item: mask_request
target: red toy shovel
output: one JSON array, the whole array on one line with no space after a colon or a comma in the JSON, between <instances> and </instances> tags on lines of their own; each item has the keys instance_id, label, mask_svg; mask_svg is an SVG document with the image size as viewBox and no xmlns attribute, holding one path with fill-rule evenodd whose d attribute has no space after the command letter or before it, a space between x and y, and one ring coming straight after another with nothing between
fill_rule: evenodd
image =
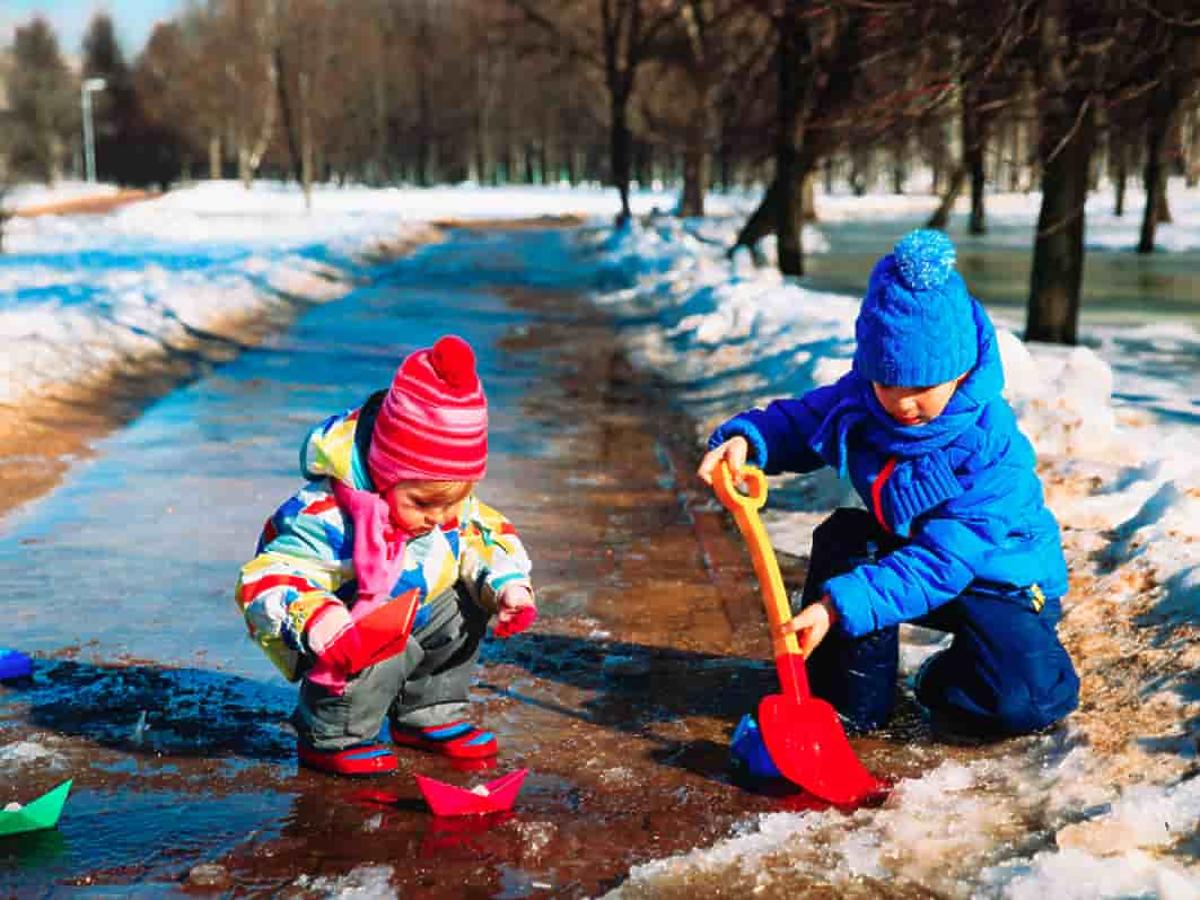
<instances>
[{"instance_id":1,"label":"red toy shovel","mask_svg":"<svg viewBox=\"0 0 1200 900\"><path fill-rule=\"evenodd\" d=\"M462 788L421 775L414 775L420 790L433 813L438 816L458 816L484 814L506 811L512 807L528 773L528 769L520 769L473 789Z\"/></svg>"},{"instance_id":2,"label":"red toy shovel","mask_svg":"<svg viewBox=\"0 0 1200 900\"><path fill-rule=\"evenodd\" d=\"M792 617L775 555L758 512L767 500L766 476L758 469L744 469L741 474L747 493L737 491L729 468L723 461L716 469L713 485L720 502L731 512L748 545L770 623L775 661L783 693L765 696L759 707L759 729L772 761L786 778L817 797L837 805L856 805L887 790L887 785L874 777L857 759L833 707L810 694L804 661L794 634L781 635L778 629Z\"/></svg>"}]
</instances>

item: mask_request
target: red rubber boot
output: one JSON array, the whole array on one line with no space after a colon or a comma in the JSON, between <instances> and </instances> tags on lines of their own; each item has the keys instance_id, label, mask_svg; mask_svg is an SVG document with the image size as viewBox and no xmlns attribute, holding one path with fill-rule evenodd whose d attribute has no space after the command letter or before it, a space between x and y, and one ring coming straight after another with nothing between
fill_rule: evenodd
<instances>
[{"instance_id":1,"label":"red rubber boot","mask_svg":"<svg viewBox=\"0 0 1200 900\"><path fill-rule=\"evenodd\" d=\"M394 753L381 743L368 742L336 751L319 751L298 743L297 750L300 763L309 768L333 774L355 777L364 777L394 773L398 768L398 760Z\"/></svg>"},{"instance_id":2,"label":"red rubber boot","mask_svg":"<svg viewBox=\"0 0 1200 900\"><path fill-rule=\"evenodd\" d=\"M390 732L393 742L402 746L411 747L457 759L477 759L496 755L498 748L496 738L491 732L483 730L464 720L457 720L440 725L418 728L391 725Z\"/></svg>"}]
</instances>

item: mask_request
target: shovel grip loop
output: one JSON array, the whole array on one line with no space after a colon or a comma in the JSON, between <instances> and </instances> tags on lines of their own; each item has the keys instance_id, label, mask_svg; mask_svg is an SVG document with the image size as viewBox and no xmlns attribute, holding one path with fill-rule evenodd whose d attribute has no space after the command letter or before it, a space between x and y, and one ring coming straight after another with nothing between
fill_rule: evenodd
<instances>
[{"instance_id":1,"label":"shovel grip loop","mask_svg":"<svg viewBox=\"0 0 1200 900\"><path fill-rule=\"evenodd\" d=\"M745 488L745 492L738 490L734 477L727 463L723 461L718 464L714 474L713 486L720 502L733 514L740 508L752 511L760 509L765 505L768 490L765 474L759 469L751 467L742 469L740 473L741 481Z\"/></svg>"}]
</instances>

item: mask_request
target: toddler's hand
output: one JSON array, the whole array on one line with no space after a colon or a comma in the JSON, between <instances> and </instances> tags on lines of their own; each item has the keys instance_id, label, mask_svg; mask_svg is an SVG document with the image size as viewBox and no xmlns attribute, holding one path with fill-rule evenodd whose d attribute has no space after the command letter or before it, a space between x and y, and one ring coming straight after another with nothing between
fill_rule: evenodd
<instances>
[{"instance_id":1,"label":"toddler's hand","mask_svg":"<svg viewBox=\"0 0 1200 900\"><path fill-rule=\"evenodd\" d=\"M497 637L506 638L526 630L536 618L537 612L533 594L528 586L521 584L513 584L503 588L497 600L497 624L492 633Z\"/></svg>"},{"instance_id":2,"label":"toddler's hand","mask_svg":"<svg viewBox=\"0 0 1200 900\"><path fill-rule=\"evenodd\" d=\"M741 470L745 467L749 449L748 441L742 436L734 436L717 447L705 454L700 463L697 473L701 480L711 486L713 474L719 463L724 460L728 466L735 480L740 477Z\"/></svg>"},{"instance_id":3,"label":"toddler's hand","mask_svg":"<svg viewBox=\"0 0 1200 900\"><path fill-rule=\"evenodd\" d=\"M837 620L837 614L830 597L827 595L819 601L808 606L792 619L780 627L781 634L799 634L800 653L807 658L824 639L831 627Z\"/></svg>"}]
</instances>

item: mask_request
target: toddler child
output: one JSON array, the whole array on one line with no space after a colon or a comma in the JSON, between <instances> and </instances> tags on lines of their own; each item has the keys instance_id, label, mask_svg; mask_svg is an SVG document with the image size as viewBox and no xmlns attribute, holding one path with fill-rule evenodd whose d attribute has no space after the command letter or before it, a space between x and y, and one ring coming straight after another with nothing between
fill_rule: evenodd
<instances>
[{"instance_id":1,"label":"toddler child","mask_svg":"<svg viewBox=\"0 0 1200 900\"><path fill-rule=\"evenodd\" d=\"M377 739L385 716L389 717L391 742L460 758L485 758L498 752L495 737L462 717L488 616L498 612L498 635L526 628L536 613L528 557L512 525L473 494L486 471L487 405L470 346L459 337L446 336L402 361L388 390L373 394L362 407L328 418L309 433L301 447L301 469L308 483L276 510L262 530L255 558L242 568L235 595L253 638L288 679L302 681L294 721L302 765L342 775L375 775L397 770L397 757Z\"/></svg>"},{"instance_id":2,"label":"toddler child","mask_svg":"<svg viewBox=\"0 0 1200 900\"><path fill-rule=\"evenodd\" d=\"M898 623L909 622L953 634L950 645L923 663L915 678L915 694L937 725L983 737L1029 733L1051 725L1077 707L1079 681L1055 630L1068 584L1058 525L1045 504L1032 450L1002 394L1003 374L993 324L955 269L955 247L941 231L919 230L906 235L874 268L856 323L856 348L851 371L836 383L738 414L714 431L698 475L710 484L715 465L725 461L735 475L748 461L769 473L808 472L829 464L850 480L867 509L839 509L816 529L799 613L784 629L799 635L814 693L830 701L853 730L864 731L883 726L893 713L898 664Z\"/></svg>"}]
</instances>

